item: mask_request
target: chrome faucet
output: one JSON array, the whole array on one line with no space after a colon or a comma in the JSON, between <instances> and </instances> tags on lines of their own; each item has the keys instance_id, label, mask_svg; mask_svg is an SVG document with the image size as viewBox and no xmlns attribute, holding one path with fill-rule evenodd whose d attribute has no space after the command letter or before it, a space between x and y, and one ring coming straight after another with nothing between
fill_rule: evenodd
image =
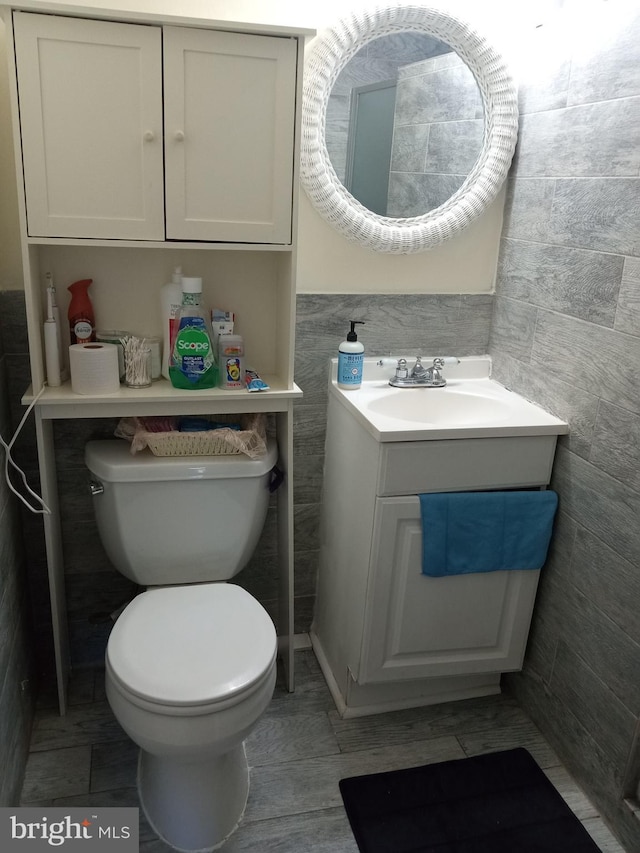
<instances>
[{"instance_id":1,"label":"chrome faucet","mask_svg":"<svg viewBox=\"0 0 640 853\"><path fill-rule=\"evenodd\" d=\"M432 388L443 387L447 384L441 372L446 362L459 363L457 358L445 359L441 357L434 358L433 363L430 367L425 367L422 363L420 356L416 356L416 361L410 371L406 359L400 358L397 363L395 374L389 381L389 385L400 388L428 387Z\"/></svg>"}]
</instances>

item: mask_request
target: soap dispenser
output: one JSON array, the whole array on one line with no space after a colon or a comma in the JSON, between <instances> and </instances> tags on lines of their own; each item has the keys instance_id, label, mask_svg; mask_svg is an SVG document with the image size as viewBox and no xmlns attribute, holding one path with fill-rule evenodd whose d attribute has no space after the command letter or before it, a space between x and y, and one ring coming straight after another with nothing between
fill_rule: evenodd
<instances>
[{"instance_id":1,"label":"soap dispenser","mask_svg":"<svg viewBox=\"0 0 640 853\"><path fill-rule=\"evenodd\" d=\"M346 340L340 343L338 350L338 364L337 381L338 387L344 390L359 389L362 379L364 356L364 345L358 341L355 329L355 324L364 324L364 321L352 321L350 321L350 330L347 334Z\"/></svg>"}]
</instances>

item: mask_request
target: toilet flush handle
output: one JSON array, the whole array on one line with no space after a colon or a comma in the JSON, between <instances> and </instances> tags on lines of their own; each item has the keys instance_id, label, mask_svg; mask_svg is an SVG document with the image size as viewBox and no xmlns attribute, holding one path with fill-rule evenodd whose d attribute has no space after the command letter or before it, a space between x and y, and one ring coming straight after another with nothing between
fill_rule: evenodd
<instances>
[{"instance_id":1,"label":"toilet flush handle","mask_svg":"<svg viewBox=\"0 0 640 853\"><path fill-rule=\"evenodd\" d=\"M97 481L91 480L89 483L89 490L92 496L96 496L104 493L104 486Z\"/></svg>"}]
</instances>

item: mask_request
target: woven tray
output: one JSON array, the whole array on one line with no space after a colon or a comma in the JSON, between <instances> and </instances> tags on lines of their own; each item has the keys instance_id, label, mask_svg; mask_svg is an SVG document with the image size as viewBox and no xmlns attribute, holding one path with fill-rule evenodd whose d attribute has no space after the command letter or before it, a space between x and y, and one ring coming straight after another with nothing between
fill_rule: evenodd
<instances>
[{"instance_id":1,"label":"woven tray","mask_svg":"<svg viewBox=\"0 0 640 853\"><path fill-rule=\"evenodd\" d=\"M244 454L253 458L263 455L266 451L266 418L264 414L218 415L211 419L219 423L227 422L236 424L240 423L241 429L220 428L199 432L182 432L178 430L166 429L161 431L145 428L151 425L156 426L152 418L122 418L116 430L116 435L131 441L131 452L135 453L147 446L155 456L177 456L230 455Z\"/></svg>"}]
</instances>

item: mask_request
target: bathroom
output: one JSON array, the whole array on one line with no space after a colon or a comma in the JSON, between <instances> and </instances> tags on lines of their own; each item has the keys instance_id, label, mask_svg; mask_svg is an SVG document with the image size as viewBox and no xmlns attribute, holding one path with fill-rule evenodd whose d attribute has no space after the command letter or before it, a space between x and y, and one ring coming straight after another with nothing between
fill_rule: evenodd
<instances>
[{"instance_id":1,"label":"bathroom","mask_svg":"<svg viewBox=\"0 0 640 853\"><path fill-rule=\"evenodd\" d=\"M416 350L460 356L490 353L495 378L570 422L570 433L559 441L552 483L561 501L552 554L543 573L524 670L506 679L509 689L601 811L628 851L639 848L638 814L622 798L632 799L640 777L640 634L637 616L640 552L637 518L640 507L639 395L640 331L640 269L637 220L640 15L636 4L620 0L524 4L449 2L440 5L475 24L498 45L518 79L520 108L519 146L503 198L466 231L429 252L406 256L382 256L347 242L318 217L304 193L300 194L295 379L305 393L294 410L296 633L303 638L311 626L319 545L318 519L323 467L327 366L346 330L344 319L365 318L361 338L371 356ZM14 804L20 794L34 710L34 672L50 672L52 667L44 556L38 520L22 513L1 484L0 725L1 804ZM81 673L100 665L109 624L101 618L125 599L129 588L111 569L100 546L86 496L82 450L88 437L108 437L112 423L60 421L56 426L61 499L66 516L67 588L73 665ZM2 63L0 142L2 167L0 286L2 328L0 420L2 436L11 435L21 415L20 397L29 382L12 151L3 56ZM269 518L263 538L241 582L274 614L277 602L274 530ZM344 3L290 4L270 4L282 20L320 30L348 11ZM17 456L31 476L37 478L33 434L26 431Z\"/></svg>"}]
</instances>

